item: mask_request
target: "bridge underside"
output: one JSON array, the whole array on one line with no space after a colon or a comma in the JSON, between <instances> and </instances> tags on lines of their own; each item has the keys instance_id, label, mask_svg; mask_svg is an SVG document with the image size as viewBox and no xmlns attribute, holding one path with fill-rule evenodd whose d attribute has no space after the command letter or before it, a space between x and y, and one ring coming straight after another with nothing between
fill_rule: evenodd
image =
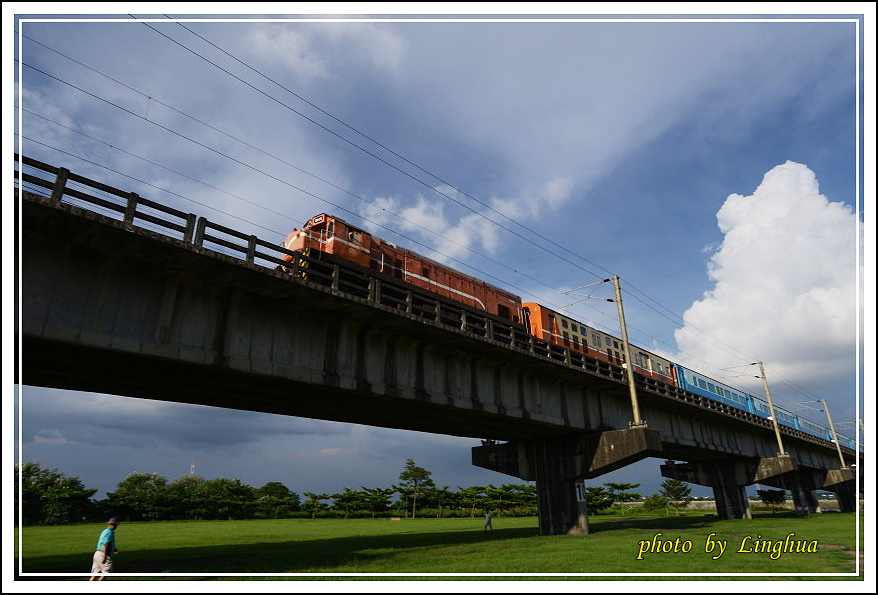
<instances>
[{"instance_id":1,"label":"bridge underside","mask_svg":"<svg viewBox=\"0 0 878 595\"><path fill-rule=\"evenodd\" d=\"M514 347L462 328L454 329L412 313L325 287L93 214L84 216L74 208L23 201L22 308L22 384L256 411L502 441L474 455L476 464L537 482L547 532L560 533L582 526L583 512L574 495L573 480L598 475L648 456L685 460L760 459L774 456L774 436L763 420L726 407L705 406L697 396L640 388L640 406L649 430L629 430L631 405L621 369L597 368L591 371ZM832 450L803 436L789 436L789 449L801 467L829 469L839 466Z\"/></svg>"}]
</instances>

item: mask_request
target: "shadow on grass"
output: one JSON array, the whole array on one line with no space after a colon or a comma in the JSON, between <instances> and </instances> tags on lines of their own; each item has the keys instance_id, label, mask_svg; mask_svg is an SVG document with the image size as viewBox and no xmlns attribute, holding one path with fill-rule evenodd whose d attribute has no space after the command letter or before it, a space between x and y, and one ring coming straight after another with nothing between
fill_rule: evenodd
<instances>
[{"instance_id":1,"label":"shadow on grass","mask_svg":"<svg viewBox=\"0 0 878 595\"><path fill-rule=\"evenodd\" d=\"M395 554L414 550L538 536L536 528L520 528L497 529L490 533L470 531L410 533L378 536L374 535L285 542L207 546L169 550L139 550L120 555L116 565L117 572L158 574L163 573L270 573L327 572L332 568L391 557ZM24 573L50 572L59 574L88 572L90 568L90 552L81 555L47 556L25 559ZM44 577L15 577L21 580L45 580ZM71 577L73 581L83 577Z\"/></svg>"},{"instance_id":2,"label":"shadow on grass","mask_svg":"<svg viewBox=\"0 0 878 595\"><path fill-rule=\"evenodd\" d=\"M594 533L634 528L647 530L660 529L697 529L707 527L720 520L715 514L668 516L657 517L603 518L598 515L590 517L590 532ZM753 519L771 519L794 518L798 517L795 512L756 512L751 514Z\"/></svg>"}]
</instances>

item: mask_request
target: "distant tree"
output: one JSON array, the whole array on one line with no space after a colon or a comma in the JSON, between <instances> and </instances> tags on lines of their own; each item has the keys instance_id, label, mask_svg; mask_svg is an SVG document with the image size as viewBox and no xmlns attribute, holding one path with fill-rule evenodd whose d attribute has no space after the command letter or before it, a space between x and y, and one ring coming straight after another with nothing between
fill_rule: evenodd
<instances>
[{"instance_id":1,"label":"distant tree","mask_svg":"<svg viewBox=\"0 0 878 595\"><path fill-rule=\"evenodd\" d=\"M198 520L211 517L213 505L205 491L206 480L202 477L194 475L184 475L167 485L168 502L171 508L170 517L176 519Z\"/></svg>"},{"instance_id":2,"label":"distant tree","mask_svg":"<svg viewBox=\"0 0 878 595\"><path fill-rule=\"evenodd\" d=\"M437 511L436 518L443 518L444 510L454 505L457 500L457 494L447 486L443 486L440 488L431 489L433 502L436 504Z\"/></svg>"},{"instance_id":3,"label":"distant tree","mask_svg":"<svg viewBox=\"0 0 878 595\"><path fill-rule=\"evenodd\" d=\"M532 515L537 513L537 505L536 486L521 484L513 484L508 486L514 500L516 510L516 514L522 515Z\"/></svg>"},{"instance_id":4,"label":"distant tree","mask_svg":"<svg viewBox=\"0 0 878 595\"><path fill-rule=\"evenodd\" d=\"M782 490L757 490L757 495L764 504L772 506L773 508L772 512L775 514L778 506L782 504L786 501L786 491L781 489Z\"/></svg>"},{"instance_id":5,"label":"distant tree","mask_svg":"<svg viewBox=\"0 0 878 595\"><path fill-rule=\"evenodd\" d=\"M115 491L108 494L106 506L116 510L116 515L129 520L161 520L167 518L172 505L166 488L167 482L165 477L157 473L140 471L131 473L118 483Z\"/></svg>"},{"instance_id":6,"label":"distant tree","mask_svg":"<svg viewBox=\"0 0 878 595\"><path fill-rule=\"evenodd\" d=\"M641 495L635 492L631 492L627 491L638 487L642 484L636 483L618 483L608 482L604 484L606 486L612 491L615 502L627 502L641 499Z\"/></svg>"},{"instance_id":7,"label":"distant tree","mask_svg":"<svg viewBox=\"0 0 878 595\"><path fill-rule=\"evenodd\" d=\"M659 493L656 493L646 498L641 506L642 509L646 511L652 511L665 510L668 504L668 499Z\"/></svg>"},{"instance_id":8,"label":"distant tree","mask_svg":"<svg viewBox=\"0 0 878 595\"><path fill-rule=\"evenodd\" d=\"M430 477L433 473L417 465L412 459L407 459L404 470L400 473L399 478L402 482L401 487L406 496L410 495L412 503L412 518L415 518L417 505L418 496L426 489L431 489L435 487L435 483Z\"/></svg>"},{"instance_id":9,"label":"distant tree","mask_svg":"<svg viewBox=\"0 0 878 595\"><path fill-rule=\"evenodd\" d=\"M464 488L465 487L458 486L458 493L462 502L465 502L470 510L470 518L475 518L475 509L484 507L484 495L486 488L485 486L472 486Z\"/></svg>"},{"instance_id":10,"label":"distant tree","mask_svg":"<svg viewBox=\"0 0 878 595\"><path fill-rule=\"evenodd\" d=\"M365 499L366 509L371 512L373 518L379 513L386 512L390 507L390 499L395 490L391 488L368 488L361 486L362 491L365 495Z\"/></svg>"},{"instance_id":11,"label":"distant tree","mask_svg":"<svg viewBox=\"0 0 878 595\"><path fill-rule=\"evenodd\" d=\"M691 489L684 481L673 479L667 479L661 485L661 489L660 493L668 502L671 507L676 511L680 508L685 508L692 499L691 493Z\"/></svg>"},{"instance_id":12,"label":"distant tree","mask_svg":"<svg viewBox=\"0 0 878 595\"><path fill-rule=\"evenodd\" d=\"M326 510L329 508L328 504L322 501L332 498L330 494L319 494L311 492L303 492L307 499L302 505L302 509L311 513L311 519L315 518L316 514L321 511Z\"/></svg>"},{"instance_id":13,"label":"distant tree","mask_svg":"<svg viewBox=\"0 0 878 595\"><path fill-rule=\"evenodd\" d=\"M328 497L333 498L333 507L343 513L345 518L349 517L351 513L357 510L365 510L367 505L367 496L365 492L345 487L342 493L333 494Z\"/></svg>"},{"instance_id":14,"label":"distant tree","mask_svg":"<svg viewBox=\"0 0 878 595\"><path fill-rule=\"evenodd\" d=\"M95 509L92 499L97 489L86 489L79 478L67 476L56 469L43 469L39 463L15 464L15 504L17 510L19 503L19 484L22 492L21 500L22 520L23 525L51 525L78 522L88 519Z\"/></svg>"},{"instance_id":15,"label":"distant tree","mask_svg":"<svg viewBox=\"0 0 878 595\"><path fill-rule=\"evenodd\" d=\"M614 497L612 491L602 487L585 487L587 508L590 513L597 513L598 511L610 508L614 502Z\"/></svg>"},{"instance_id":16,"label":"distant tree","mask_svg":"<svg viewBox=\"0 0 878 595\"><path fill-rule=\"evenodd\" d=\"M239 479L218 478L205 481L202 490L205 496L211 501L212 507L211 518L222 519L242 519L250 516L255 500L255 492L252 487L244 483Z\"/></svg>"},{"instance_id":17,"label":"distant tree","mask_svg":"<svg viewBox=\"0 0 878 595\"><path fill-rule=\"evenodd\" d=\"M299 495L292 491L283 484L279 482L268 482L263 486L255 490L256 504L257 511L268 518L279 518L287 515L291 512L299 511L300 505L300 499Z\"/></svg>"},{"instance_id":18,"label":"distant tree","mask_svg":"<svg viewBox=\"0 0 878 595\"><path fill-rule=\"evenodd\" d=\"M496 488L492 485L486 486L486 495L488 499L487 507L501 515L507 513L521 504L521 493L516 485L510 484L503 484Z\"/></svg>"}]
</instances>

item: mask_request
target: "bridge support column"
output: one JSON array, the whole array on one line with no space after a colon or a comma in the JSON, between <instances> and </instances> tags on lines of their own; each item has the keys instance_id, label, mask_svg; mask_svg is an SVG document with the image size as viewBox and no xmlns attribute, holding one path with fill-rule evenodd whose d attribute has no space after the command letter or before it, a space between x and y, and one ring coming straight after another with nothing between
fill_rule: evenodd
<instances>
[{"instance_id":1,"label":"bridge support column","mask_svg":"<svg viewBox=\"0 0 878 595\"><path fill-rule=\"evenodd\" d=\"M717 509L718 519L751 519L752 517L744 485L739 484L736 478L735 463L712 467L712 487Z\"/></svg>"},{"instance_id":2,"label":"bridge support column","mask_svg":"<svg viewBox=\"0 0 878 595\"><path fill-rule=\"evenodd\" d=\"M473 448L472 464L529 481L536 481L541 535L572 534L588 534L587 510L584 502L578 502L576 496L576 483L580 480L596 477L647 457L661 455L661 438L657 431L646 428L633 428L628 430L621 430L553 438L540 438L500 444L485 440L483 446Z\"/></svg>"},{"instance_id":3,"label":"bridge support column","mask_svg":"<svg viewBox=\"0 0 878 595\"><path fill-rule=\"evenodd\" d=\"M587 513L584 502L580 503L576 498L576 479L569 477L570 471L562 462L565 458L564 445L542 440L531 444L535 472L538 504L539 531L541 535L552 535L565 534L584 535L589 533Z\"/></svg>"},{"instance_id":4,"label":"bridge support column","mask_svg":"<svg viewBox=\"0 0 878 595\"><path fill-rule=\"evenodd\" d=\"M803 481L802 477L793 476L792 481L785 482L786 488L790 491L795 509L798 510L806 510L810 513L815 513L820 512L819 500L814 494L814 488Z\"/></svg>"},{"instance_id":5,"label":"bridge support column","mask_svg":"<svg viewBox=\"0 0 878 595\"><path fill-rule=\"evenodd\" d=\"M855 512L857 508L858 502L856 491L856 486L852 469L846 469L831 470L827 472L826 480L824 482L824 488L835 492L840 512Z\"/></svg>"},{"instance_id":6,"label":"bridge support column","mask_svg":"<svg viewBox=\"0 0 878 595\"><path fill-rule=\"evenodd\" d=\"M665 477L711 487L713 491L716 505L718 519L748 519L752 518L747 497L745 491L745 487L749 482L747 477L752 466L743 461L729 460L721 460L678 464L672 461L667 462L661 466L661 474Z\"/></svg>"}]
</instances>

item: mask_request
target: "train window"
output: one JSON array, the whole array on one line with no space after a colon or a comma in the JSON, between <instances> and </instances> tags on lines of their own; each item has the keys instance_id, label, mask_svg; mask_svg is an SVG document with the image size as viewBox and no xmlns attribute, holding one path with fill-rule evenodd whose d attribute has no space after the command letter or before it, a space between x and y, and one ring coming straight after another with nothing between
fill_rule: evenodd
<instances>
[{"instance_id":1,"label":"train window","mask_svg":"<svg viewBox=\"0 0 878 595\"><path fill-rule=\"evenodd\" d=\"M697 379L698 386L699 386L703 389L707 389L707 385L706 385L705 381L699 378L700 379Z\"/></svg>"},{"instance_id":2,"label":"train window","mask_svg":"<svg viewBox=\"0 0 878 595\"><path fill-rule=\"evenodd\" d=\"M580 331L579 331L582 335L587 336L587 331L586 327L582 326L580 326Z\"/></svg>"},{"instance_id":3,"label":"train window","mask_svg":"<svg viewBox=\"0 0 878 595\"><path fill-rule=\"evenodd\" d=\"M710 392L716 393L716 389L715 385L711 383L707 383L707 387Z\"/></svg>"},{"instance_id":4,"label":"train window","mask_svg":"<svg viewBox=\"0 0 878 595\"><path fill-rule=\"evenodd\" d=\"M555 332L555 317L551 315L548 316L549 333L552 334Z\"/></svg>"},{"instance_id":5,"label":"train window","mask_svg":"<svg viewBox=\"0 0 878 595\"><path fill-rule=\"evenodd\" d=\"M568 323L566 319L562 319L561 323L563 328L568 328Z\"/></svg>"},{"instance_id":6,"label":"train window","mask_svg":"<svg viewBox=\"0 0 878 595\"><path fill-rule=\"evenodd\" d=\"M359 245L361 244L361 232L357 231L350 231L348 234L348 240L353 243Z\"/></svg>"},{"instance_id":7,"label":"train window","mask_svg":"<svg viewBox=\"0 0 878 595\"><path fill-rule=\"evenodd\" d=\"M721 396L724 396L724 392L722 387L717 386L716 388L717 390L717 394Z\"/></svg>"},{"instance_id":8,"label":"train window","mask_svg":"<svg viewBox=\"0 0 878 595\"><path fill-rule=\"evenodd\" d=\"M334 232L334 223L335 222L331 221L328 223L327 230L327 236L332 237Z\"/></svg>"},{"instance_id":9,"label":"train window","mask_svg":"<svg viewBox=\"0 0 878 595\"><path fill-rule=\"evenodd\" d=\"M425 267L422 267L422 276L427 279L431 278L430 277L430 269Z\"/></svg>"},{"instance_id":10,"label":"train window","mask_svg":"<svg viewBox=\"0 0 878 595\"><path fill-rule=\"evenodd\" d=\"M511 312L510 310L507 306L500 304L498 306L498 313L502 318L509 319L511 318Z\"/></svg>"},{"instance_id":11,"label":"train window","mask_svg":"<svg viewBox=\"0 0 878 595\"><path fill-rule=\"evenodd\" d=\"M613 340L613 344L616 349L620 348L619 347L619 343L615 340Z\"/></svg>"}]
</instances>

